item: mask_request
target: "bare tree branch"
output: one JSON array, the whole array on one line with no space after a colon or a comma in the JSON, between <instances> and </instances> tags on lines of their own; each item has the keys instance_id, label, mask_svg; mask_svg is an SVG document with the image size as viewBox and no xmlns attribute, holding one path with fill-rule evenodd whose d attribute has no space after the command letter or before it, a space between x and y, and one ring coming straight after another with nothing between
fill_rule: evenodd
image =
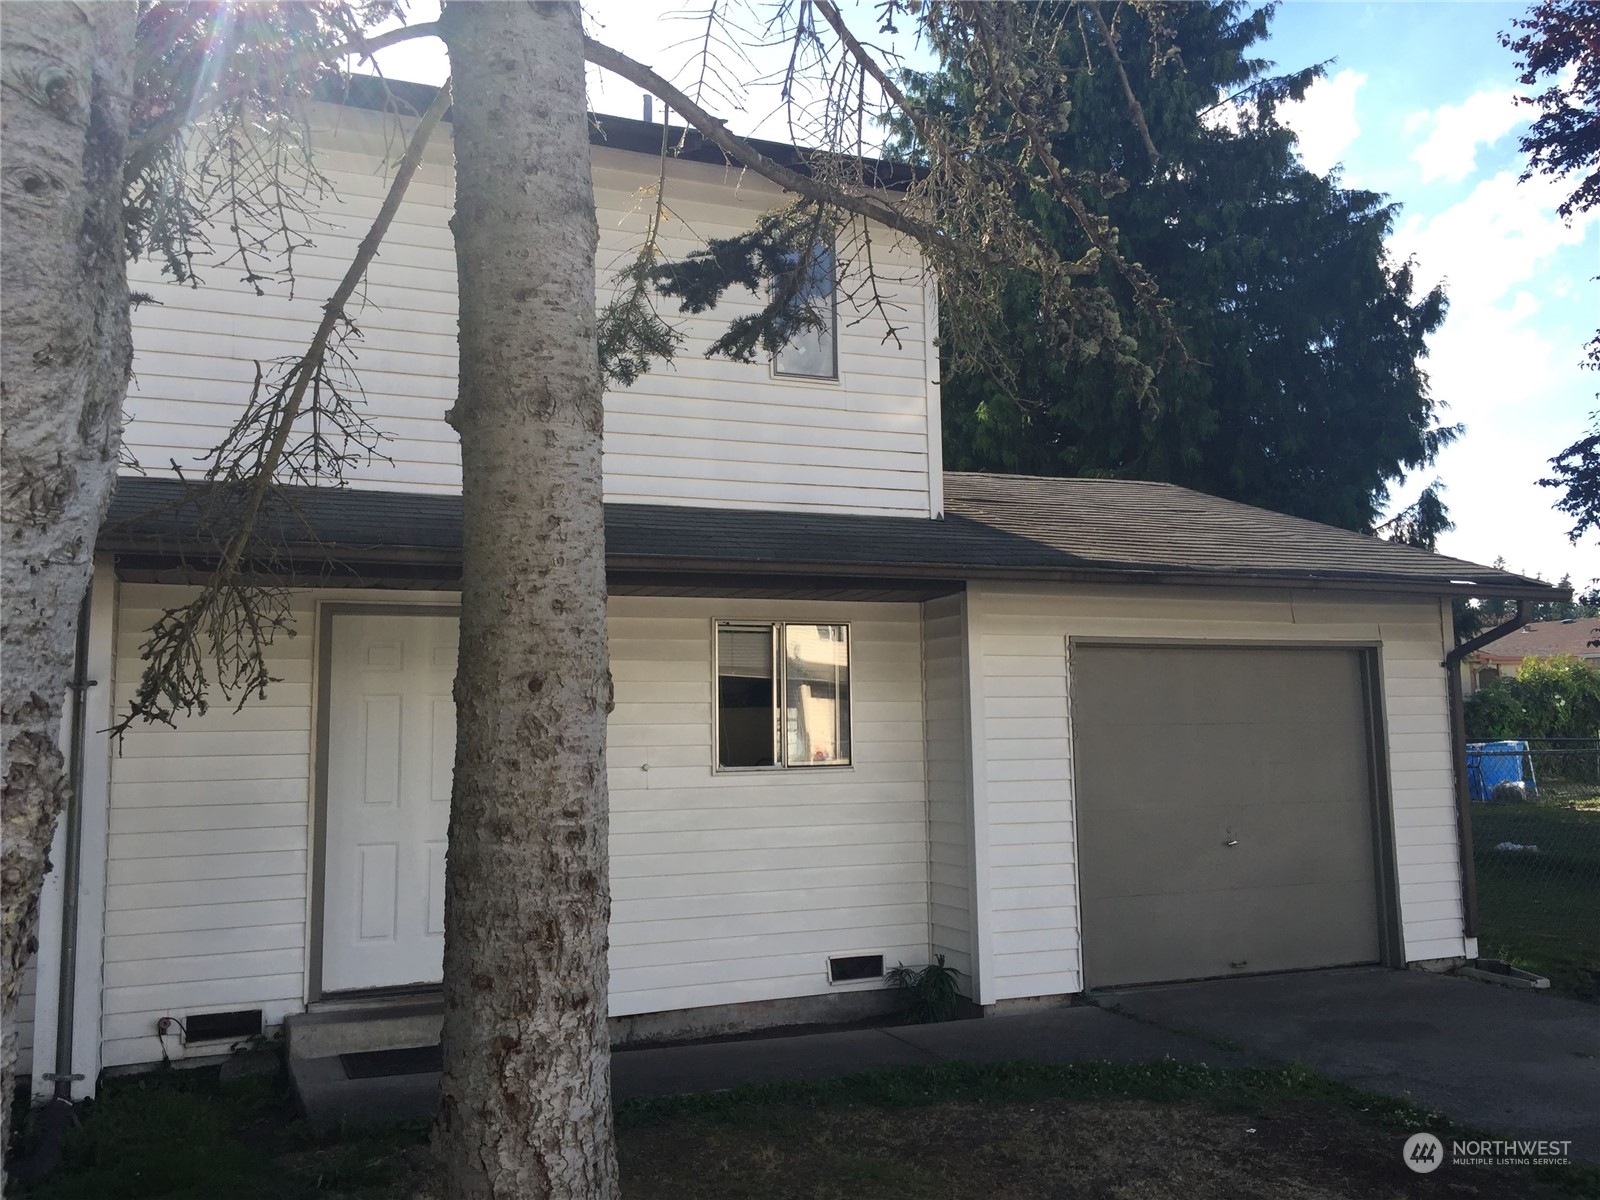
<instances>
[{"instance_id":1,"label":"bare tree branch","mask_svg":"<svg viewBox=\"0 0 1600 1200\"><path fill-rule=\"evenodd\" d=\"M231 88L219 89L207 96L201 94L205 80L197 75L185 97L162 116L138 131L130 140L125 160L124 178L131 180L147 167L162 147L186 127L202 119L218 105L239 96L248 85L242 82ZM350 57L370 58L381 50L421 37L438 36L438 22L427 22L403 27L370 37L356 38L330 50L305 51L288 63L287 73L303 74Z\"/></svg>"},{"instance_id":2,"label":"bare tree branch","mask_svg":"<svg viewBox=\"0 0 1600 1200\"><path fill-rule=\"evenodd\" d=\"M897 109L911 121L919 136L927 145L941 147L943 142L921 108L911 103L903 91L888 75L872 54L868 52L850 30L832 0L811 0L814 7L822 14L842 43L863 69L879 86Z\"/></svg>"},{"instance_id":3,"label":"bare tree branch","mask_svg":"<svg viewBox=\"0 0 1600 1200\"><path fill-rule=\"evenodd\" d=\"M348 322L345 309L371 264L417 170L428 143L450 103L450 86L447 80L417 124L378 213L331 297L305 354L295 361L286 376L264 395L260 366L251 398L240 421L217 451L206 481L243 488L242 501L223 512L234 532L224 535L220 556L199 596L183 607L165 611L141 651L146 667L129 709L113 727L118 734L138 719L170 721L175 712L206 708L203 643L208 643L225 693L261 694L269 682L262 650L288 622L282 588L255 589L242 575L247 553L256 537L256 524L283 463L296 452L290 440L309 393L317 405L321 389L331 386L323 367L337 351L332 344L337 330ZM313 435L311 453L317 456L320 443ZM329 465L342 466L338 456Z\"/></svg>"},{"instance_id":4,"label":"bare tree branch","mask_svg":"<svg viewBox=\"0 0 1600 1200\"><path fill-rule=\"evenodd\" d=\"M588 60L657 95L688 120L705 138L734 159L779 186L808 199L874 220L927 244L942 245L953 250L958 248L952 239L931 224L914 218L879 194L848 192L772 161L744 139L727 130L726 124L696 104L688 95L647 66L586 36L585 53Z\"/></svg>"},{"instance_id":5,"label":"bare tree branch","mask_svg":"<svg viewBox=\"0 0 1600 1200\"><path fill-rule=\"evenodd\" d=\"M1055 155L1042 121L1033 110L1015 75L1004 70L995 57L1000 38L992 37L984 40L983 47L989 58L989 74L1021 122L1031 153L1053 183L1055 196L1068 205L1096 251L1116 266L1142 303L1154 299L1155 283L1143 268L1125 259L1117 249L1115 231L1108 220L1089 211L1075 188L1071 185L1061 164ZM969 5L973 28L985 28L989 15L984 4Z\"/></svg>"},{"instance_id":6,"label":"bare tree branch","mask_svg":"<svg viewBox=\"0 0 1600 1200\"><path fill-rule=\"evenodd\" d=\"M1160 154L1152 140L1142 108L1134 92L1118 50L1115 36L1103 17L1098 0L1085 0L1085 6L1090 12L1114 65L1131 116L1141 137L1152 168L1160 161Z\"/></svg>"},{"instance_id":7,"label":"bare tree branch","mask_svg":"<svg viewBox=\"0 0 1600 1200\"><path fill-rule=\"evenodd\" d=\"M351 42L338 57L353 56L369 59L379 52L392 46L423 37L440 37L438 21L403 26L374 36L364 36Z\"/></svg>"}]
</instances>

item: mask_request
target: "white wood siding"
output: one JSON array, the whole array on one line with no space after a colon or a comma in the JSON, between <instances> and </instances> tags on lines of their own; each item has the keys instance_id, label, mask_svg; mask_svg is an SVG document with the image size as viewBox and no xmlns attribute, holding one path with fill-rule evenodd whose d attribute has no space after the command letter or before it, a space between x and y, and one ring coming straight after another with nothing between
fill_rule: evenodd
<instances>
[{"instance_id":1,"label":"white wood siding","mask_svg":"<svg viewBox=\"0 0 1600 1200\"><path fill-rule=\"evenodd\" d=\"M300 636L278 638L268 659L277 682L238 713L220 697L206 714L179 720L177 728L135 726L112 751L103 977L103 1062L108 1066L161 1060L155 1025L160 1016L260 1007L269 1026L304 1006L306 974L313 648L310 601L303 594L295 601ZM189 590L157 585L123 584L118 620L115 696L119 711L125 709L143 671L138 652L160 610L182 602Z\"/></svg>"},{"instance_id":2,"label":"white wood siding","mask_svg":"<svg viewBox=\"0 0 1600 1200\"><path fill-rule=\"evenodd\" d=\"M848 281L840 287L838 382L777 378L766 365L705 359L704 350L734 316L756 309L759 300L740 289L709 315L679 317L671 304L662 310L687 336L675 363L605 397L605 491L611 501L931 515L939 508L936 371L919 257L888 230L874 230L873 252L899 341L885 337L885 323L856 309ZM384 159L398 154L395 135L375 114L318 108L325 145L320 164L337 191L320 205L311 248L296 252L296 290L269 283L264 298L239 281L238 267L201 266L202 286L195 290L163 280L155 263L132 264L132 285L157 299L135 311L135 379L127 402L126 446L147 470L168 474L172 461L191 470L234 419L249 390L256 364L299 354L387 189ZM456 392L456 293L453 243L447 224L454 200L447 133L430 150L370 271L359 311L358 373L372 421L388 435L380 460L353 469L357 485L397 490L458 491L459 443L443 418ZM783 193L752 176L703 164L676 163L669 173L664 250L673 257L752 226L759 214L783 204ZM599 147L592 157L601 235L596 268L604 304L615 270L632 258L645 228L659 167L653 157ZM212 240L224 250L229 234L219 229Z\"/></svg>"},{"instance_id":3,"label":"white wood siding","mask_svg":"<svg viewBox=\"0 0 1600 1200\"><path fill-rule=\"evenodd\" d=\"M925 963L928 955L928 856L919 609L914 605L617 598L610 605L611 656L617 697L608 732L612 836L611 1014L616 1015L827 993L826 955L883 952L887 965ZM848 768L717 774L712 769L712 623L714 618L851 622L852 766Z\"/></svg>"},{"instance_id":4,"label":"white wood siding","mask_svg":"<svg viewBox=\"0 0 1600 1200\"><path fill-rule=\"evenodd\" d=\"M972 817L970 786L966 658L966 619L964 597L958 594L924 604L924 689L929 829L931 950L961 972L962 991L970 995L973 983L974 945L972 865Z\"/></svg>"},{"instance_id":5,"label":"white wood siding","mask_svg":"<svg viewBox=\"0 0 1600 1200\"><path fill-rule=\"evenodd\" d=\"M988 884L979 893L980 916L993 926L984 970L984 1002L1081 991L1067 653L1071 637L1380 644L1404 950L1408 962L1465 954L1443 657L1445 633L1436 601L1304 593L1162 588L982 586L970 589L975 707L983 726L975 734L975 785L990 844L979 849Z\"/></svg>"},{"instance_id":6,"label":"white wood siding","mask_svg":"<svg viewBox=\"0 0 1600 1200\"><path fill-rule=\"evenodd\" d=\"M611 631L616 703L610 726L613 921L611 1012L618 1015L828 992L827 954L882 951L888 964L927 962L929 939L929 863L920 606L619 598L611 603ZM226 703L169 728L131 729L112 763L102 1032L105 1066L160 1061L154 1023L162 1015L261 1007L270 1026L303 1006L307 984L315 600L453 603L449 594L331 591L294 596L300 636L278 640L270 661L279 682L237 714ZM852 623L853 765L848 769L722 775L711 771L712 617ZM138 651L152 618L186 594L176 587L123 586L115 695L125 705L140 675Z\"/></svg>"}]
</instances>

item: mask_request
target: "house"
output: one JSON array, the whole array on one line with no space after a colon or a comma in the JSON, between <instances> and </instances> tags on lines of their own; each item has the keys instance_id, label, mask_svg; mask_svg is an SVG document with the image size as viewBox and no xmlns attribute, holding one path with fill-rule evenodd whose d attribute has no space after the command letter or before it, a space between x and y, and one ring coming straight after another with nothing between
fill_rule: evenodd
<instances>
[{"instance_id":1,"label":"house","mask_svg":"<svg viewBox=\"0 0 1600 1200\"><path fill-rule=\"evenodd\" d=\"M777 362L743 366L697 353L748 298L686 325L691 342L676 364L606 397L604 460L610 600L611 1012L619 1040L856 1017L886 1007L883 968L946 958L986 1014L1123 984L1360 963L1429 964L1475 955L1454 785L1447 688L1451 596L1547 597L1546 584L1160 484L950 474L941 468L936 299L913 250L885 231L875 252L902 329L898 343L859 323L842 285L834 329ZM331 1013L381 1024L397 995L424 1011L439 974L460 530L458 446L442 418L455 393L455 310L447 133L430 154L369 277L359 365L369 413L390 439L346 489L305 489L290 513L266 513L291 579L295 635L274 641L267 698L108 738L141 673L140 647L153 618L188 594L206 553L172 470L215 444L247 394L256 363L296 352L379 201L392 131L380 112L328 108L313 113L331 182L313 246L300 251L298 292L260 297L222 277L190 290L139 268L135 374L125 438L147 474L124 477L99 548L86 637L81 809L63 830L52 861L79 864L68 905L60 871L49 876L24 1028L40 1091L57 1060L91 1091L102 1072L221 1053L242 1033ZM749 225L782 196L691 138L669 170L671 253ZM661 127L605 118L593 148L602 283L641 233Z\"/></svg>"},{"instance_id":2,"label":"house","mask_svg":"<svg viewBox=\"0 0 1600 1200\"><path fill-rule=\"evenodd\" d=\"M1585 661L1600 670L1600 618L1580 618L1532 622L1492 644L1468 655L1462 664L1464 688L1470 695L1490 680L1502 677L1515 678L1523 659L1571 656Z\"/></svg>"}]
</instances>

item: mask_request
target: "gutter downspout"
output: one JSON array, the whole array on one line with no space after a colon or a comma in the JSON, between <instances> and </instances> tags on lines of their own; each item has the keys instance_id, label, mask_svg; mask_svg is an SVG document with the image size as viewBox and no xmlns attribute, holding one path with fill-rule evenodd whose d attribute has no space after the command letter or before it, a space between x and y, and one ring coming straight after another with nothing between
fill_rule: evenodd
<instances>
[{"instance_id":1,"label":"gutter downspout","mask_svg":"<svg viewBox=\"0 0 1600 1200\"><path fill-rule=\"evenodd\" d=\"M68 793L65 815L65 860L63 865L62 920L57 1027L53 1079L55 1100L72 1103L72 1084L82 1077L73 1074L73 1058L82 845L82 793L87 717L86 692L98 682L88 678L92 584L80 606L75 645L74 672L70 687L74 699L68 751Z\"/></svg>"},{"instance_id":2,"label":"gutter downspout","mask_svg":"<svg viewBox=\"0 0 1600 1200\"><path fill-rule=\"evenodd\" d=\"M62 819L65 858L62 867L62 917L56 1040L53 1071L43 1077L53 1082L54 1096L38 1115L39 1140L30 1155L12 1164L10 1175L19 1180L35 1181L49 1174L60 1163L63 1141L73 1118L73 1084L84 1077L73 1073L73 1062L79 920L79 889L82 871L82 791L87 730L87 691L98 683L88 677L92 583L80 607L75 642L73 676L68 686L73 698L67 759L68 793Z\"/></svg>"},{"instance_id":3,"label":"gutter downspout","mask_svg":"<svg viewBox=\"0 0 1600 1200\"><path fill-rule=\"evenodd\" d=\"M1447 653L1442 663L1447 675L1458 834L1458 841L1465 937L1476 938L1478 929L1477 888L1473 853L1464 715L1464 700L1460 664L1469 654L1522 628L1532 620L1532 601L1519 598L1515 615L1510 619L1462 643Z\"/></svg>"}]
</instances>

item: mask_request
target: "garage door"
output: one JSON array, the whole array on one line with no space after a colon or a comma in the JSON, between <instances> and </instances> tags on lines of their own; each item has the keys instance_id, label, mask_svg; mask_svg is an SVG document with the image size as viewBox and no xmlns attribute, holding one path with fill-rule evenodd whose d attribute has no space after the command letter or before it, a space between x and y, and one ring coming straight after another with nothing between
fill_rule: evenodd
<instances>
[{"instance_id":1,"label":"garage door","mask_svg":"<svg viewBox=\"0 0 1600 1200\"><path fill-rule=\"evenodd\" d=\"M1357 652L1318 649L1073 646L1072 679L1082 935L1087 984L1095 987L1376 961L1379 956L1378 890L1361 655Z\"/></svg>"}]
</instances>

